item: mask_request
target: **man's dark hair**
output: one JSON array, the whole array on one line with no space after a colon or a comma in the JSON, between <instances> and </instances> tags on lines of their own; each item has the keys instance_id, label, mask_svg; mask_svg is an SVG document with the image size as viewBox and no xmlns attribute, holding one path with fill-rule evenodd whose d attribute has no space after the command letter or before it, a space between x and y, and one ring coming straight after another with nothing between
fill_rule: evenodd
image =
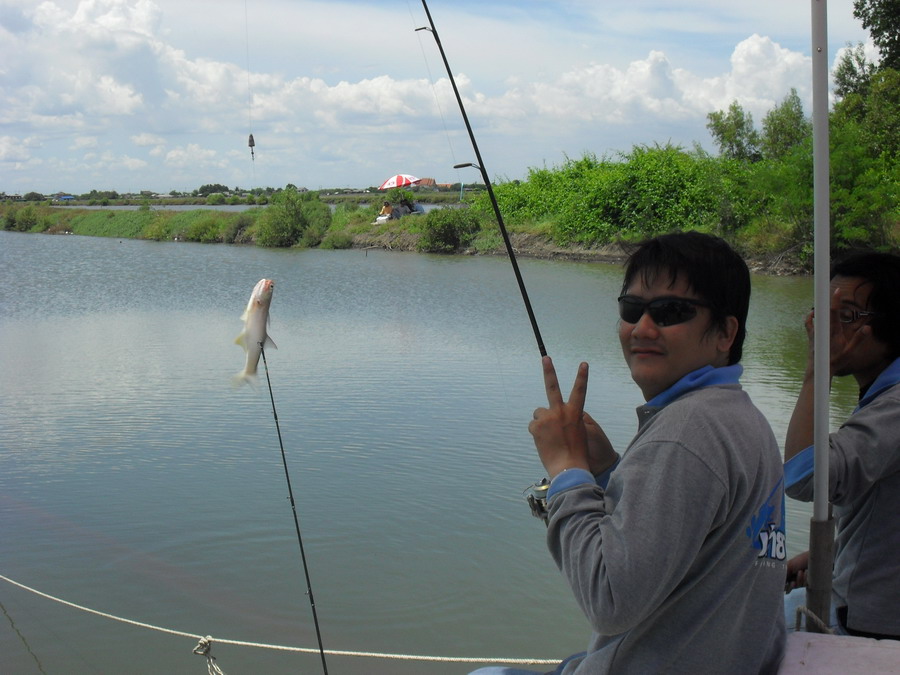
<instances>
[{"instance_id":1,"label":"man's dark hair","mask_svg":"<svg viewBox=\"0 0 900 675\"><path fill-rule=\"evenodd\" d=\"M871 327L873 336L888 346L892 358L900 357L900 257L892 254L867 251L856 251L834 263L831 269L831 278L838 276L862 278L872 286L866 309L877 314L867 322Z\"/></svg>"},{"instance_id":2,"label":"man's dark hair","mask_svg":"<svg viewBox=\"0 0 900 675\"><path fill-rule=\"evenodd\" d=\"M711 329L724 329L726 316L734 316L738 322L738 330L729 353L729 365L737 364L741 360L751 290L749 270L743 259L721 238L697 232L686 232L662 235L642 242L629 258L626 267L622 290L623 295L639 273L645 284L650 286L659 274L668 274L672 285L680 275L698 297L710 304L712 317Z\"/></svg>"}]
</instances>

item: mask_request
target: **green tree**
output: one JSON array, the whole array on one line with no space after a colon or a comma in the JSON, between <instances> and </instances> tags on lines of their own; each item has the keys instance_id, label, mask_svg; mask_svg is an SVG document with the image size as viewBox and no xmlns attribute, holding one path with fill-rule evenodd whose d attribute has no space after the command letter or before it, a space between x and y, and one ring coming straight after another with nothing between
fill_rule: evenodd
<instances>
[{"instance_id":1,"label":"green tree","mask_svg":"<svg viewBox=\"0 0 900 675\"><path fill-rule=\"evenodd\" d=\"M227 186L220 184L207 184L200 187L196 192L195 196L201 196L205 197L214 193L225 193L230 190Z\"/></svg>"},{"instance_id":2,"label":"green tree","mask_svg":"<svg viewBox=\"0 0 900 675\"><path fill-rule=\"evenodd\" d=\"M873 76L869 95L867 99L865 124L871 138L873 154L884 154L894 162L900 161L900 71L893 69L882 69Z\"/></svg>"},{"instance_id":3,"label":"green tree","mask_svg":"<svg viewBox=\"0 0 900 675\"><path fill-rule=\"evenodd\" d=\"M854 0L854 17L861 20L864 28L868 30L873 41L878 48L881 56L879 69L884 68L900 69L900 2L896 0Z\"/></svg>"},{"instance_id":4,"label":"green tree","mask_svg":"<svg viewBox=\"0 0 900 675\"><path fill-rule=\"evenodd\" d=\"M723 157L745 161L758 161L761 157L759 136L754 127L751 113L745 111L738 102L734 100L727 111L718 111L707 114L708 121L707 126L720 153Z\"/></svg>"},{"instance_id":5,"label":"green tree","mask_svg":"<svg viewBox=\"0 0 900 675\"><path fill-rule=\"evenodd\" d=\"M762 122L763 131L760 140L763 156L768 159L779 159L784 157L795 147L802 144L812 132L812 123L804 114L802 104L795 88L792 88L790 92L781 103L767 113Z\"/></svg>"},{"instance_id":6,"label":"green tree","mask_svg":"<svg viewBox=\"0 0 900 675\"><path fill-rule=\"evenodd\" d=\"M889 162L885 154L876 155L872 150L869 131L856 119L835 115L831 125L831 182L832 244L838 248L863 245L880 246L890 243L892 223L896 223L898 206L897 187L900 182L900 164Z\"/></svg>"},{"instance_id":7,"label":"green tree","mask_svg":"<svg viewBox=\"0 0 900 675\"><path fill-rule=\"evenodd\" d=\"M876 68L874 64L867 61L864 50L864 46L861 41L855 48L848 43L833 74L835 84L834 89L835 96L841 99L853 94L867 95L872 75Z\"/></svg>"},{"instance_id":8,"label":"green tree","mask_svg":"<svg viewBox=\"0 0 900 675\"><path fill-rule=\"evenodd\" d=\"M93 189L89 192L80 196L80 199L89 201L93 200L95 201L107 200L107 205L109 200L114 200L119 199L119 194L115 191L100 191Z\"/></svg>"},{"instance_id":9,"label":"green tree","mask_svg":"<svg viewBox=\"0 0 900 675\"><path fill-rule=\"evenodd\" d=\"M309 221L306 214L310 210L304 208L307 203L318 202L318 194L314 192L299 193L295 189L287 188L273 195L270 204L258 221L258 228L256 241L260 246L273 247L289 247L298 243L309 225ZM327 209L327 205L320 204Z\"/></svg>"}]
</instances>

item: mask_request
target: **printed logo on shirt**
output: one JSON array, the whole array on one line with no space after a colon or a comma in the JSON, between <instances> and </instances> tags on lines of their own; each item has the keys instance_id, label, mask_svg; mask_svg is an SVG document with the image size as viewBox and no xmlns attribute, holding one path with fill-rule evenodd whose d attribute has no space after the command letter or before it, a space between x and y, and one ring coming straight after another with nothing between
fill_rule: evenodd
<instances>
[{"instance_id":1,"label":"printed logo on shirt","mask_svg":"<svg viewBox=\"0 0 900 675\"><path fill-rule=\"evenodd\" d=\"M785 527L786 517L782 478L777 484L757 513L752 518L749 526L745 531L752 547L757 550L757 558L761 559L782 561L786 560L786 536Z\"/></svg>"}]
</instances>

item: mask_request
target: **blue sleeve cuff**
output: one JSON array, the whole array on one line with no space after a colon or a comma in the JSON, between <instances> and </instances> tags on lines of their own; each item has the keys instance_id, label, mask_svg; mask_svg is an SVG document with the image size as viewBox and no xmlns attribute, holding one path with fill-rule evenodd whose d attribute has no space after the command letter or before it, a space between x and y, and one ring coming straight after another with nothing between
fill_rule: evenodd
<instances>
[{"instance_id":1,"label":"blue sleeve cuff","mask_svg":"<svg viewBox=\"0 0 900 675\"><path fill-rule=\"evenodd\" d=\"M814 446L809 446L784 463L785 485L786 489L791 487L812 475L814 471Z\"/></svg>"},{"instance_id":2,"label":"blue sleeve cuff","mask_svg":"<svg viewBox=\"0 0 900 675\"><path fill-rule=\"evenodd\" d=\"M587 470L575 468L565 470L556 476L552 481L547 495L548 499L552 498L555 494L578 485L587 484L593 484L596 482L594 476Z\"/></svg>"},{"instance_id":3,"label":"blue sleeve cuff","mask_svg":"<svg viewBox=\"0 0 900 675\"><path fill-rule=\"evenodd\" d=\"M616 468L621 460L619 456L614 463L606 470L594 476L597 485L606 491L611 474Z\"/></svg>"}]
</instances>

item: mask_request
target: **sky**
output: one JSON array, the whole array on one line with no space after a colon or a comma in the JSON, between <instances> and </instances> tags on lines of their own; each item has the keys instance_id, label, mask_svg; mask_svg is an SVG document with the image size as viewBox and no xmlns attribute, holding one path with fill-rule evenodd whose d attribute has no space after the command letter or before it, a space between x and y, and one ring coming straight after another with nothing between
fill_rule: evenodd
<instances>
[{"instance_id":1,"label":"sky","mask_svg":"<svg viewBox=\"0 0 900 675\"><path fill-rule=\"evenodd\" d=\"M84 193L92 190L186 192L214 183L243 188L296 186L314 189L375 187L398 172L433 178L440 183L481 182L477 169L453 169L453 165L477 160L439 50L430 26L422 0L0 0L0 193ZM525 178L531 168L554 167L583 156L616 157L638 145L671 144L716 152L706 126L708 114L738 101L760 127L764 114L796 88L808 115L811 108L811 0L431 0L427 5L459 90L487 173L493 182ZM833 67L846 43L866 42L869 58L877 58L867 32L852 15L852 0L827 1L829 61ZM255 160L247 144L251 132L255 141Z\"/></svg>"}]
</instances>

